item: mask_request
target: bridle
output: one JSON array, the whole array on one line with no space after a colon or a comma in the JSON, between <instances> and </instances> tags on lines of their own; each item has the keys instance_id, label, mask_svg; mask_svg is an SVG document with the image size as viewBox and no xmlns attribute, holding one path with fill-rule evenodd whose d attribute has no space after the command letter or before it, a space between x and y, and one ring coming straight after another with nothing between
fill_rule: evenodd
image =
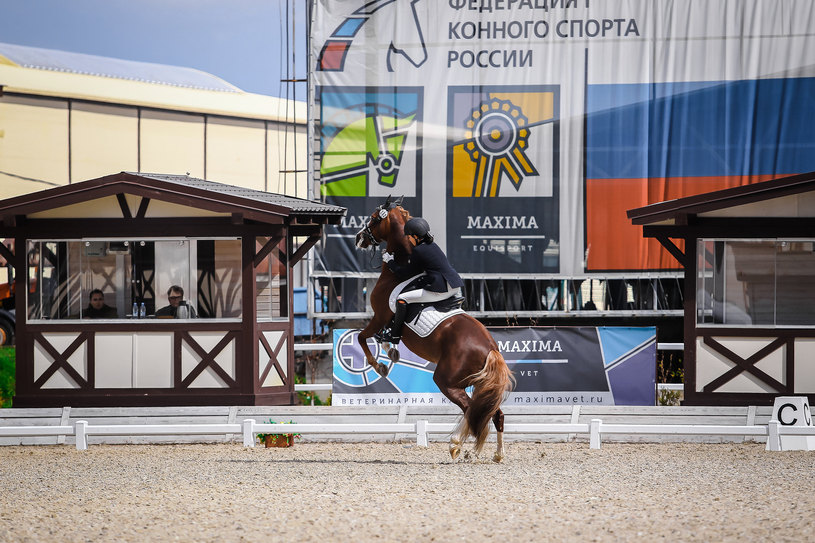
<instances>
[{"instance_id":1,"label":"bridle","mask_svg":"<svg viewBox=\"0 0 815 543\"><path fill-rule=\"evenodd\" d=\"M369 245L376 247L381 243L373 234L373 229L377 227L388 215L389 211L382 206L379 206L375 215L371 216L362 232L363 237L368 241Z\"/></svg>"},{"instance_id":2,"label":"bridle","mask_svg":"<svg viewBox=\"0 0 815 543\"><path fill-rule=\"evenodd\" d=\"M390 210L401 205L402 200L401 196L395 203L390 201L391 196L388 196L384 204L380 205L371 216L366 224L365 228L361 231L362 235L368 242L372 246L376 247L381 244L381 241L376 239L375 235L373 233L373 229L377 227L388 215Z\"/></svg>"}]
</instances>

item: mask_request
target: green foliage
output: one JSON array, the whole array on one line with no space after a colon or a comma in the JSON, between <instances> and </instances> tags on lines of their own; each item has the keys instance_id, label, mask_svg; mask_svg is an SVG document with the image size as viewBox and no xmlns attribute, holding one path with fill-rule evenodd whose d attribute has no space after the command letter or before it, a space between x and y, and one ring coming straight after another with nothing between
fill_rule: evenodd
<instances>
[{"instance_id":1,"label":"green foliage","mask_svg":"<svg viewBox=\"0 0 815 543\"><path fill-rule=\"evenodd\" d=\"M331 405L331 395L324 401L313 391L297 391L297 397L301 405L313 405L318 406L327 405ZM306 380L304 376L295 375L295 384L305 384Z\"/></svg>"},{"instance_id":2,"label":"green foliage","mask_svg":"<svg viewBox=\"0 0 815 543\"><path fill-rule=\"evenodd\" d=\"M684 383L684 377L682 351L658 352L657 363L657 383ZM680 405L683 395L681 391L671 390L660 390L658 394L657 403L661 405L671 406Z\"/></svg>"},{"instance_id":3,"label":"green foliage","mask_svg":"<svg viewBox=\"0 0 815 543\"><path fill-rule=\"evenodd\" d=\"M665 406L676 406L680 405L682 395L681 391L673 390L659 390L657 401L658 401L658 405Z\"/></svg>"},{"instance_id":4,"label":"green foliage","mask_svg":"<svg viewBox=\"0 0 815 543\"><path fill-rule=\"evenodd\" d=\"M0 347L0 407L11 407L16 385L15 376L15 369L16 351L15 347Z\"/></svg>"},{"instance_id":5,"label":"green foliage","mask_svg":"<svg viewBox=\"0 0 815 543\"><path fill-rule=\"evenodd\" d=\"M298 434L272 434L258 433L257 438L262 444L267 436L271 436L273 443L278 439L285 439L285 436L291 436L295 439L300 439L302 435ZM277 422L269 418L264 424L295 424L291 420L287 422Z\"/></svg>"}]
</instances>

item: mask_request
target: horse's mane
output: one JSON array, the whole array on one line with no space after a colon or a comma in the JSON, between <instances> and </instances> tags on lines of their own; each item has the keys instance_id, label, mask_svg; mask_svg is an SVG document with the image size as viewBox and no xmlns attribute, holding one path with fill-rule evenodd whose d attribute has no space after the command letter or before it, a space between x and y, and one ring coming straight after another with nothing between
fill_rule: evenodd
<instances>
[{"instance_id":1,"label":"horse's mane","mask_svg":"<svg viewBox=\"0 0 815 543\"><path fill-rule=\"evenodd\" d=\"M411 246L404 233L404 226L411 217L410 212L399 204L395 204L388 213L391 215L391 229L389 233L387 241L389 245L392 241L394 246L391 250L402 249L401 253L408 255L411 251ZM395 227L393 218L394 212L401 220L396 221L401 227ZM394 235L394 240L389 238Z\"/></svg>"}]
</instances>

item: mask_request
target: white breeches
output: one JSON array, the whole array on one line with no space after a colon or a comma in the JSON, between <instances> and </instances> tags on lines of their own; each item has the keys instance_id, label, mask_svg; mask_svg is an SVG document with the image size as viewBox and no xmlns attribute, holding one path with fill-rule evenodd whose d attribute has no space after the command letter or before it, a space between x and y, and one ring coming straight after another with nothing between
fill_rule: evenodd
<instances>
[{"instance_id":1,"label":"white breeches","mask_svg":"<svg viewBox=\"0 0 815 543\"><path fill-rule=\"evenodd\" d=\"M397 298L405 301L408 303L434 302L446 299L453 296L461 296L461 287L451 288L448 283L448 290L444 292L435 292L424 289L416 289L401 293Z\"/></svg>"}]
</instances>

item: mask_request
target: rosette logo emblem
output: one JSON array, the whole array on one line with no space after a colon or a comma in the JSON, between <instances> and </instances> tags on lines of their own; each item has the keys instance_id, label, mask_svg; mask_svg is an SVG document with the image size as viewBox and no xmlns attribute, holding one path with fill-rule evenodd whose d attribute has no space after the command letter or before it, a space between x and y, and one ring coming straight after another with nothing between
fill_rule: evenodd
<instances>
[{"instance_id":1,"label":"rosette logo emblem","mask_svg":"<svg viewBox=\"0 0 815 543\"><path fill-rule=\"evenodd\" d=\"M477 164L473 181L473 197L494 197L498 195L498 191L502 178L508 178L516 189L520 188L525 176L538 176L537 170L525 153L528 146L529 131L527 118L523 115L521 109L508 100L494 99L483 103L473 110L466 122L466 127L464 147L471 161Z\"/></svg>"}]
</instances>

